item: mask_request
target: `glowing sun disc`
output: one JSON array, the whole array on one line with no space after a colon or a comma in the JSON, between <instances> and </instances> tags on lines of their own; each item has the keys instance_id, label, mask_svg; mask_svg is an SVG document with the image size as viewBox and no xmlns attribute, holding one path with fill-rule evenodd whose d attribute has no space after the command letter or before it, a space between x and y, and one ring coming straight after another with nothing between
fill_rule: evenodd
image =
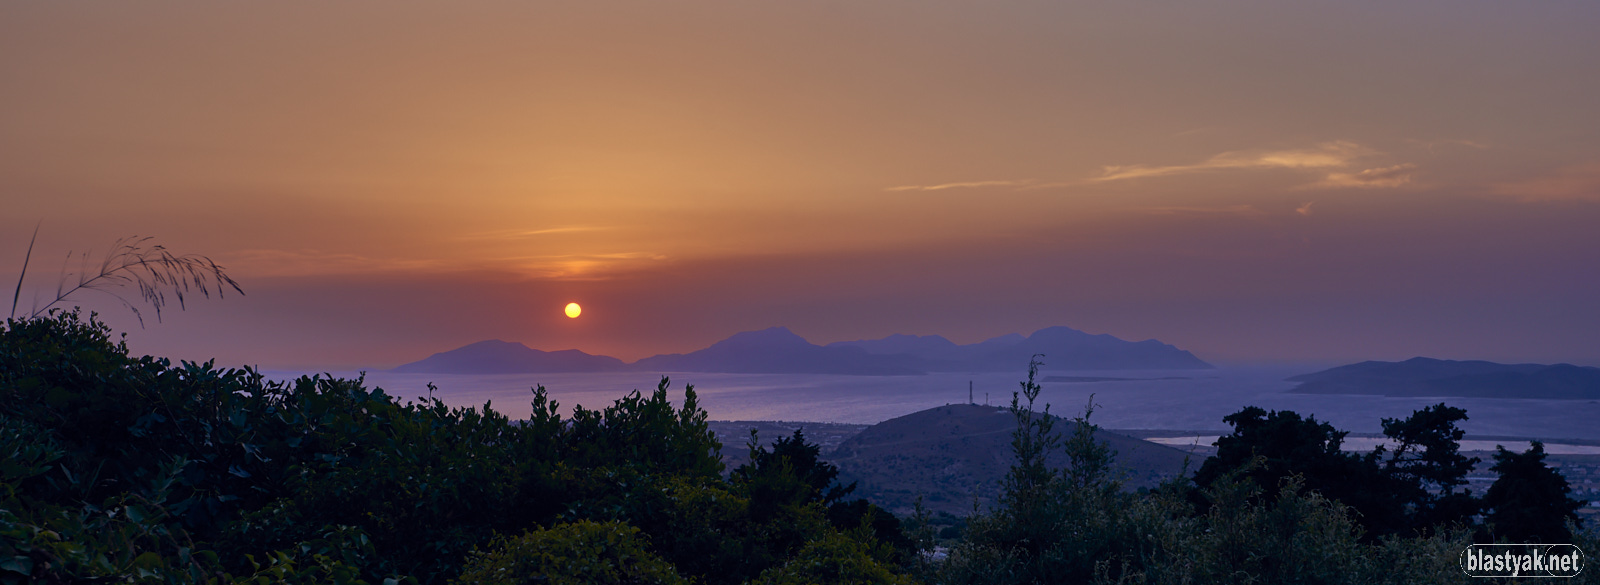
<instances>
[{"instance_id":1,"label":"glowing sun disc","mask_svg":"<svg viewBox=\"0 0 1600 585\"><path fill-rule=\"evenodd\" d=\"M566 304L565 308L565 315L570 318L576 318L581 314L582 310L579 304L574 302Z\"/></svg>"}]
</instances>

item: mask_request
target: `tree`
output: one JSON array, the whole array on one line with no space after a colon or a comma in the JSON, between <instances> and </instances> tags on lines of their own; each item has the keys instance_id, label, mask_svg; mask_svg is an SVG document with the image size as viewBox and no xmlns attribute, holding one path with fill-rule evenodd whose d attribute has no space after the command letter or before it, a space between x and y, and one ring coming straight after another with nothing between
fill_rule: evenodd
<instances>
[{"instance_id":1,"label":"tree","mask_svg":"<svg viewBox=\"0 0 1600 585\"><path fill-rule=\"evenodd\" d=\"M1064 442L1053 428L1058 419L1034 405L1042 389L1036 382L1041 355L1034 355L1020 392L1014 393L1010 411L1016 422L1012 444L1014 463L1003 482L999 505L990 515L976 515L968 522L965 541L956 547L940 569L939 581L950 583L1030 583L1087 582L1098 574L1121 573L1125 565L1141 559L1139 541L1147 538L1146 524L1127 513L1136 503L1134 495L1122 491L1111 474L1113 455L1108 447L1094 437L1098 427L1088 421L1094 410L1092 396L1082 415L1071 420L1072 433ZM1047 457L1056 449L1064 449L1069 467L1059 469L1048 466Z\"/></svg>"},{"instance_id":2,"label":"tree","mask_svg":"<svg viewBox=\"0 0 1600 585\"><path fill-rule=\"evenodd\" d=\"M1270 499L1280 493L1272 490L1293 476L1299 476L1305 489L1344 503L1359 512L1365 528L1374 536L1402 531L1407 525L1399 481L1379 469L1377 451L1364 456L1340 451L1347 431L1340 431L1312 416L1303 418L1293 411L1268 411L1251 405L1223 419L1234 427L1233 434L1219 438L1217 454L1204 462L1195 477L1195 484L1205 487L1257 457L1261 464L1245 471L1243 477L1254 481Z\"/></svg>"},{"instance_id":3,"label":"tree","mask_svg":"<svg viewBox=\"0 0 1600 585\"><path fill-rule=\"evenodd\" d=\"M724 468L720 458L721 445L707 424L707 413L700 408L693 384L686 386L683 407L675 409L668 398L669 378L663 375L654 393L646 397L636 390L601 410L584 409L581 405L574 408L565 440L571 462L584 467L625 464L645 472L657 474L682 474L706 478L718 477Z\"/></svg>"},{"instance_id":4,"label":"tree","mask_svg":"<svg viewBox=\"0 0 1600 585\"><path fill-rule=\"evenodd\" d=\"M767 521L783 515L784 511L811 504L818 504L824 509L829 523L838 530L854 530L866 524L877 541L893 548L902 559L908 561L916 546L903 532L899 521L892 513L863 499L845 500L857 487L853 482L848 485L837 483L838 467L820 459L820 445L807 442L802 429L797 429L791 436L778 439L769 450L761 446L753 429L750 442L750 462L734 470L730 479L748 493L752 520Z\"/></svg>"},{"instance_id":5,"label":"tree","mask_svg":"<svg viewBox=\"0 0 1600 585\"><path fill-rule=\"evenodd\" d=\"M775 440L770 450L760 445L756 433L752 428L749 449L750 462L735 469L732 475L736 482L751 482L764 475L770 475L786 467L793 477L804 488L796 491L803 503L814 501L827 505L834 504L855 490L856 484L838 485L835 481L839 472L835 466L820 459L820 445L807 443L802 427L789 436Z\"/></svg>"},{"instance_id":6,"label":"tree","mask_svg":"<svg viewBox=\"0 0 1600 585\"><path fill-rule=\"evenodd\" d=\"M1408 524L1415 530L1431 531L1447 525L1468 525L1481 508L1481 502L1468 491L1456 491L1467 483L1465 477L1481 459L1460 455L1459 442L1465 433L1455 423L1468 419L1465 410L1440 403L1416 411L1405 420L1385 418L1381 421L1385 435L1394 440L1395 446L1383 469L1394 480L1391 484L1407 505L1410 517Z\"/></svg>"},{"instance_id":7,"label":"tree","mask_svg":"<svg viewBox=\"0 0 1600 585\"><path fill-rule=\"evenodd\" d=\"M1576 511L1586 503L1567 497L1571 490L1563 475L1545 464L1546 453L1542 442L1533 441L1530 449L1519 454L1497 445L1496 464L1490 468L1500 476L1486 493L1482 506L1489 510L1487 521L1495 538L1517 542L1550 543L1569 543L1573 535L1566 525L1566 520L1579 521Z\"/></svg>"},{"instance_id":8,"label":"tree","mask_svg":"<svg viewBox=\"0 0 1600 585\"><path fill-rule=\"evenodd\" d=\"M1026 381L1020 382L1021 392L1014 392L1009 410L1018 424L1012 435L1012 448L1016 460L1002 483L1002 501L1009 508L1025 512L1041 506L1048 495L1048 491L1059 475L1059 471L1050 468L1046 461L1049 453L1060 446L1060 436L1054 433L1055 418L1049 415L1049 404L1037 412L1034 405L1042 388L1036 381L1038 370L1043 365L1042 354L1034 354L1030 360Z\"/></svg>"},{"instance_id":9,"label":"tree","mask_svg":"<svg viewBox=\"0 0 1600 585\"><path fill-rule=\"evenodd\" d=\"M750 498L751 516L758 521L765 521L781 513L785 509L818 502L825 507L835 503L855 489L855 484L844 486L836 485L837 467L820 459L820 446L806 442L802 429L797 429L792 436L778 439L769 450L759 444L757 434L752 430L749 445L750 462L735 469L730 478L736 486L743 488Z\"/></svg>"}]
</instances>

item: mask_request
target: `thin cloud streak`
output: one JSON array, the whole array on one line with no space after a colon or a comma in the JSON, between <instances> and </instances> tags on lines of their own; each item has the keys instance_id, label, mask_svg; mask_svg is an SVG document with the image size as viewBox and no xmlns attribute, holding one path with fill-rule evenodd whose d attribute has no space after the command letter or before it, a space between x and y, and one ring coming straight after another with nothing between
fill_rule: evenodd
<instances>
[{"instance_id":1,"label":"thin cloud streak","mask_svg":"<svg viewBox=\"0 0 1600 585\"><path fill-rule=\"evenodd\" d=\"M1270 151L1232 151L1219 154L1198 164L1151 167L1143 165L1111 166L1104 167L1102 175L1088 180L1092 182L1104 182L1228 170L1264 170L1279 169L1326 172L1321 180L1296 187L1296 189L1367 189L1400 187L1411 183L1417 164L1404 163L1355 171L1338 170L1354 165L1357 160L1382 154L1347 140L1321 143L1314 148Z\"/></svg>"},{"instance_id":2,"label":"thin cloud streak","mask_svg":"<svg viewBox=\"0 0 1600 585\"><path fill-rule=\"evenodd\" d=\"M499 230L466 235L460 239L514 239L542 235L611 230L616 228L609 226L564 226L552 228L527 230Z\"/></svg>"},{"instance_id":3,"label":"thin cloud streak","mask_svg":"<svg viewBox=\"0 0 1600 585\"><path fill-rule=\"evenodd\" d=\"M1600 161L1580 165L1564 167L1547 176L1527 180L1496 185L1492 191L1497 194L1509 196L1528 202L1563 200L1600 200Z\"/></svg>"},{"instance_id":4,"label":"thin cloud streak","mask_svg":"<svg viewBox=\"0 0 1600 585\"><path fill-rule=\"evenodd\" d=\"M890 187L883 190L888 191L934 191L959 188L973 188L997 186L1015 186L1019 187L1029 185L1033 180L989 180L987 181L957 182L929 185L909 185Z\"/></svg>"},{"instance_id":5,"label":"thin cloud streak","mask_svg":"<svg viewBox=\"0 0 1600 585\"><path fill-rule=\"evenodd\" d=\"M1095 182L1103 182L1234 169L1321 169L1346 167L1355 159L1376 154L1369 149L1348 141L1335 141L1321 144L1312 149L1305 149L1249 152L1233 151L1221 153L1201 163L1186 165L1158 166L1134 165L1104 167L1102 175L1089 180Z\"/></svg>"},{"instance_id":6,"label":"thin cloud streak","mask_svg":"<svg viewBox=\"0 0 1600 585\"><path fill-rule=\"evenodd\" d=\"M1412 182L1412 171L1416 170L1417 164L1405 163L1386 167L1368 169L1352 173L1336 172L1330 173L1320 182L1302 186L1298 189L1337 188L1355 188L1364 189L1400 187Z\"/></svg>"},{"instance_id":7,"label":"thin cloud streak","mask_svg":"<svg viewBox=\"0 0 1600 585\"><path fill-rule=\"evenodd\" d=\"M1265 215L1265 212L1251 205L1231 205L1233 206L1213 207L1179 206L1148 207L1139 209L1142 213L1161 215L1198 214L1213 215L1229 215L1252 216Z\"/></svg>"},{"instance_id":8,"label":"thin cloud streak","mask_svg":"<svg viewBox=\"0 0 1600 585\"><path fill-rule=\"evenodd\" d=\"M660 254L641 252L624 252L620 253L542 255L514 257L501 259L502 263L514 265L518 274L531 279L562 281L590 281L607 280L619 274L638 269L646 264L667 261L668 257Z\"/></svg>"},{"instance_id":9,"label":"thin cloud streak","mask_svg":"<svg viewBox=\"0 0 1600 585\"><path fill-rule=\"evenodd\" d=\"M416 259L378 258L351 253L326 252L313 249L296 250L274 249L245 249L225 255L223 264L234 270L256 277L288 277L410 272L415 273L448 271L453 267L446 261L435 259Z\"/></svg>"},{"instance_id":10,"label":"thin cloud streak","mask_svg":"<svg viewBox=\"0 0 1600 585\"><path fill-rule=\"evenodd\" d=\"M1453 140L1441 140L1429 141L1414 139L1406 139L1405 142L1423 146L1429 153L1435 153L1438 146L1461 146L1474 149L1485 150L1491 148L1488 143L1478 141L1461 139Z\"/></svg>"}]
</instances>

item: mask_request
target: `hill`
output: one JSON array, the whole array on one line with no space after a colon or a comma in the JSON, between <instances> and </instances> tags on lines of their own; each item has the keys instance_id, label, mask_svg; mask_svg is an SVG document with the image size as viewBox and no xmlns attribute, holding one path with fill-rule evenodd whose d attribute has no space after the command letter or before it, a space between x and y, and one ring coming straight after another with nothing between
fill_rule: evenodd
<instances>
[{"instance_id":1,"label":"hill","mask_svg":"<svg viewBox=\"0 0 1600 585\"><path fill-rule=\"evenodd\" d=\"M428 358L396 367L391 370L398 373L493 374L524 373L604 372L624 370L626 366L621 360L607 356L592 355L573 349L550 352L532 349L520 343L497 340L489 340L471 344L457 349L434 354Z\"/></svg>"},{"instance_id":2,"label":"hill","mask_svg":"<svg viewBox=\"0 0 1600 585\"><path fill-rule=\"evenodd\" d=\"M986 504L991 503L1014 459L1010 443L1016 422L1005 408L958 404L927 409L870 426L843 442L826 457L840 468L840 482L859 482L856 494L899 514L908 513L919 494L928 509L963 516L971 512L974 498ZM1180 450L1103 430L1095 435L1116 453L1115 461L1130 488L1151 487L1182 472L1188 455ZM1061 453L1049 462L1056 467L1065 466L1065 454ZM1056 431L1070 433L1070 421L1058 421ZM1200 461L1192 461L1189 467L1196 468Z\"/></svg>"},{"instance_id":3,"label":"hill","mask_svg":"<svg viewBox=\"0 0 1600 585\"><path fill-rule=\"evenodd\" d=\"M1484 361L1456 361L1417 357L1401 362L1369 361L1287 378L1302 383L1290 392L1313 394L1344 394L1494 398L1580 399L1600 399L1600 368L1574 366L1569 364L1501 364Z\"/></svg>"}]
</instances>

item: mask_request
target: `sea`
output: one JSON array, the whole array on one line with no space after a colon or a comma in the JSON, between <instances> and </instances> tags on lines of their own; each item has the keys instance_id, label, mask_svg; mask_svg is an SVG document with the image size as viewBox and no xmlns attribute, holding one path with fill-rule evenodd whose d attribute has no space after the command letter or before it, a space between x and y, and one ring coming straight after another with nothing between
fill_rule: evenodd
<instances>
[{"instance_id":1,"label":"sea","mask_svg":"<svg viewBox=\"0 0 1600 585\"><path fill-rule=\"evenodd\" d=\"M1092 403L1090 420L1103 428L1187 431L1198 437L1225 434L1232 429L1222 419L1246 406L1299 412L1355 434L1380 434L1383 418L1403 418L1420 408L1440 403L1465 409L1469 418L1459 426L1471 437L1520 437L1581 443L1600 441L1600 401L1577 400L1398 397L1296 394L1288 377L1323 369L1276 364L1227 366L1211 370L1042 372L1038 406L1063 417L1081 416ZM789 421L871 424L941 405L971 403L1006 406L1027 373L939 373L911 376L881 376L644 372L476 375L445 374L405 374L371 370L365 373L366 384L403 399L426 398L430 381L438 388L431 395L452 407L489 407L514 419L528 417L533 386L543 385L565 415L576 405L589 409L604 408L634 390L650 394L664 376L670 379L669 397L680 405L687 385L693 384L699 402L712 420ZM314 372L263 371L271 379L291 379ZM354 378L359 372L325 372L338 377Z\"/></svg>"}]
</instances>

